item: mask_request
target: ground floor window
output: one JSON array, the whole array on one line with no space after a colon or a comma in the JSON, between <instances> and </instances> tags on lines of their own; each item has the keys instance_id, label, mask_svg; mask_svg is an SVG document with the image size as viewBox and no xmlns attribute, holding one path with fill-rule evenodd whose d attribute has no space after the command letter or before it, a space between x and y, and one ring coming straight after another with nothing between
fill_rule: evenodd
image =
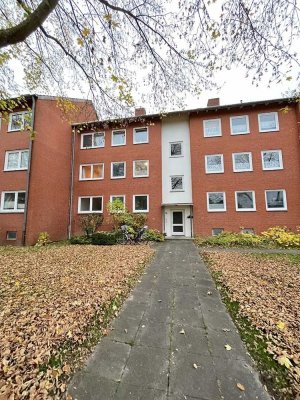
<instances>
[{"instance_id":1,"label":"ground floor window","mask_svg":"<svg viewBox=\"0 0 300 400\"><path fill-rule=\"evenodd\" d=\"M79 197L78 206L78 212L81 213L99 213L103 212L103 196L87 196L83 197Z\"/></svg>"},{"instance_id":2,"label":"ground floor window","mask_svg":"<svg viewBox=\"0 0 300 400\"><path fill-rule=\"evenodd\" d=\"M286 194L285 190L279 189L281 190L267 190L265 191L266 209L269 211L276 211L287 210L287 207Z\"/></svg>"},{"instance_id":3,"label":"ground floor window","mask_svg":"<svg viewBox=\"0 0 300 400\"><path fill-rule=\"evenodd\" d=\"M224 233L224 228L212 228L212 236L216 236L222 233L223 231Z\"/></svg>"},{"instance_id":4,"label":"ground floor window","mask_svg":"<svg viewBox=\"0 0 300 400\"><path fill-rule=\"evenodd\" d=\"M210 212L217 212L226 211L226 197L225 192L208 192L207 195L207 210Z\"/></svg>"},{"instance_id":5,"label":"ground floor window","mask_svg":"<svg viewBox=\"0 0 300 400\"><path fill-rule=\"evenodd\" d=\"M149 210L149 195L134 195L133 198L133 211L136 212L141 212L141 213L150 211Z\"/></svg>"},{"instance_id":6,"label":"ground floor window","mask_svg":"<svg viewBox=\"0 0 300 400\"><path fill-rule=\"evenodd\" d=\"M16 240L17 238L17 232L15 231L7 231L6 235L6 239L9 240Z\"/></svg>"},{"instance_id":7,"label":"ground floor window","mask_svg":"<svg viewBox=\"0 0 300 400\"><path fill-rule=\"evenodd\" d=\"M26 195L25 191L12 191L8 192L3 192L1 198L1 211L4 212L24 212Z\"/></svg>"},{"instance_id":8,"label":"ground floor window","mask_svg":"<svg viewBox=\"0 0 300 400\"><path fill-rule=\"evenodd\" d=\"M253 191L237 191L236 193L235 191L236 210L239 211L254 211L256 210L255 197L255 192Z\"/></svg>"}]
</instances>

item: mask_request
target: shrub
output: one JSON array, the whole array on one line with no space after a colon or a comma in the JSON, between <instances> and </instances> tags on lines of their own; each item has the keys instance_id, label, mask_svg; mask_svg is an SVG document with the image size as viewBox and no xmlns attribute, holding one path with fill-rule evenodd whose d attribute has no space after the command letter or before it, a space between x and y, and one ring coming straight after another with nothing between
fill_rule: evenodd
<instances>
[{"instance_id":1,"label":"shrub","mask_svg":"<svg viewBox=\"0 0 300 400\"><path fill-rule=\"evenodd\" d=\"M36 246L44 246L50 243L50 237L48 233L46 232L40 232L38 236L38 239L36 243Z\"/></svg>"},{"instance_id":2,"label":"shrub","mask_svg":"<svg viewBox=\"0 0 300 400\"><path fill-rule=\"evenodd\" d=\"M269 229L261 234L267 243L268 242L269 242L278 247L291 248L300 248L300 233L295 233L291 231L288 230L287 227L281 227L278 226L270 228Z\"/></svg>"},{"instance_id":3,"label":"shrub","mask_svg":"<svg viewBox=\"0 0 300 400\"><path fill-rule=\"evenodd\" d=\"M95 245L113 245L117 244L118 240L118 239L122 237L122 235L120 232L116 231L112 232L97 232L92 235L91 240L92 244Z\"/></svg>"},{"instance_id":4,"label":"shrub","mask_svg":"<svg viewBox=\"0 0 300 400\"><path fill-rule=\"evenodd\" d=\"M98 228L102 225L103 221L103 214L93 213L92 214L88 214L80 217L80 221L79 222L80 226L86 235L88 237L95 233Z\"/></svg>"},{"instance_id":5,"label":"shrub","mask_svg":"<svg viewBox=\"0 0 300 400\"><path fill-rule=\"evenodd\" d=\"M79 244L84 245L93 243L91 237L83 236L75 236L71 238L70 241L71 244Z\"/></svg>"},{"instance_id":6,"label":"shrub","mask_svg":"<svg viewBox=\"0 0 300 400\"><path fill-rule=\"evenodd\" d=\"M163 242L165 239L164 235L157 230L153 229L149 229L144 233L143 237L145 240L159 242Z\"/></svg>"}]
</instances>

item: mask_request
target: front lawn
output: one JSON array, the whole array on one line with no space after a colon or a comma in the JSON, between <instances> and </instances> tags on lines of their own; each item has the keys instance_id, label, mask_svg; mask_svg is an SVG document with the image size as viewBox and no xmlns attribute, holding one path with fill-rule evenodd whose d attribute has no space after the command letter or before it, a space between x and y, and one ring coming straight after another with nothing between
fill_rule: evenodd
<instances>
[{"instance_id":1,"label":"front lawn","mask_svg":"<svg viewBox=\"0 0 300 400\"><path fill-rule=\"evenodd\" d=\"M65 391L68 378L78 361L101 335L108 321L115 313L137 278L141 273L146 262L152 257L153 250L147 245L131 246L67 246L48 246L41 248L18 248L0 247L0 399L35 399L60 398Z\"/></svg>"},{"instance_id":2,"label":"front lawn","mask_svg":"<svg viewBox=\"0 0 300 400\"><path fill-rule=\"evenodd\" d=\"M234 252L207 251L202 254L210 268L220 290L224 301L237 325L243 339L262 372L266 383L277 399L300 399L300 256L295 255L263 254L245 254Z\"/></svg>"}]
</instances>

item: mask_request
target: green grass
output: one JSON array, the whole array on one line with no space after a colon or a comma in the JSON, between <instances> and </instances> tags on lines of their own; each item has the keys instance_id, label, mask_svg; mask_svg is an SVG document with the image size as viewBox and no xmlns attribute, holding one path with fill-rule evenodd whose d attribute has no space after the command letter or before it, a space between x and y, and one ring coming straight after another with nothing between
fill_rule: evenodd
<instances>
[{"instance_id":1,"label":"green grass","mask_svg":"<svg viewBox=\"0 0 300 400\"><path fill-rule=\"evenodd\" d=\"M267 340L263 333L254 327L246 317L240 315L239 311L240 307L238 302L231 300L229 290L222 283L222 272L213 272L212 274L219 290L223 301L237 327L241 337L246 346L248 351L254 360L261 374L262 380L276 400L294 400L294 395L291 388L288 373L285 367L278 364L267 350Z\"/></svg>"}]
</instances>

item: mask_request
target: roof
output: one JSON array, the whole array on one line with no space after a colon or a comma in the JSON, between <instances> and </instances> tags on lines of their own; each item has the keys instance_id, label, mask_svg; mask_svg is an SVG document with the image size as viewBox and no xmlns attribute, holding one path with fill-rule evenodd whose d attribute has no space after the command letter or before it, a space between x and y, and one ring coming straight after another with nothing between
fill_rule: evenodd
<instances>
[{"instance_id":1,"label":"roof","mask_svg":"<svg viewBox=\"0 0 300 400\"><path fill-rule=\"evenodd\" d=\"M201 108L197 108L184 110L180 110L168 112L157 113L149 114L145 114L137 117L133 116L121 118L100 120L93 121L89 121L78 123L73 123L72 125L73 127L85 125L99 124L105 124L122 122L126 121L129 122L132 120L131 122L144 119L153 119L162 118L168 116L172 116L181 114L202 113L214 111L218 111L234 109L241 109L247 107L253 107L261 105L283 104L290 103L296 103L296 100L292 98L280 98L276 99L247 102L243 102L225 105L211 106Z\"/></svg>"}]
</instances>

